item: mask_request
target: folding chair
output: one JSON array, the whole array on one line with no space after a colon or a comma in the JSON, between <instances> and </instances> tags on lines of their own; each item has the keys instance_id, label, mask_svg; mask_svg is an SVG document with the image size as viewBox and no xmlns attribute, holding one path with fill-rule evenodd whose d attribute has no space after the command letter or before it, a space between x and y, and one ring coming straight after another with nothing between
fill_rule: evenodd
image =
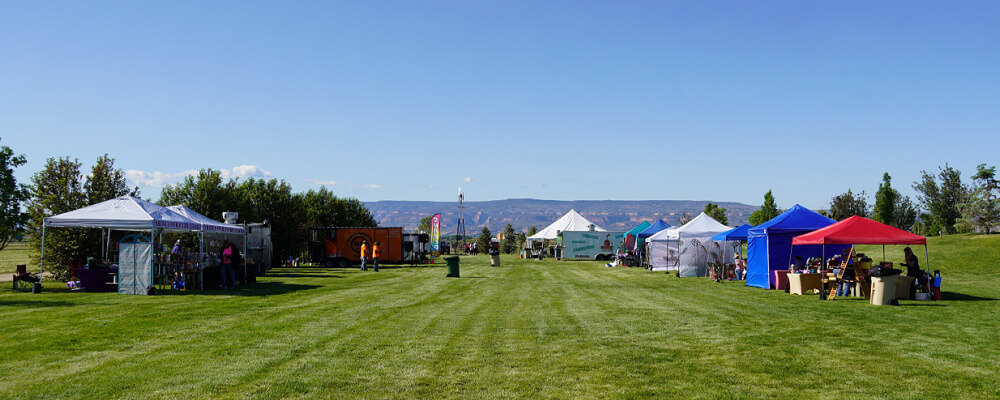
<instances>
[{"instance_id":1,"label":"folding chair","mask_svg":"<svg viewBox=\"0 0 1000 400\"><path fill-rule=\"evenodd\" d=\"M16 273L13 277L13 289L26 289L30 290L34 284L34 283L39 282L39 278L35 275L28 272L27 271L26 265L16 265Z\"/></svg>"}]
</instances>

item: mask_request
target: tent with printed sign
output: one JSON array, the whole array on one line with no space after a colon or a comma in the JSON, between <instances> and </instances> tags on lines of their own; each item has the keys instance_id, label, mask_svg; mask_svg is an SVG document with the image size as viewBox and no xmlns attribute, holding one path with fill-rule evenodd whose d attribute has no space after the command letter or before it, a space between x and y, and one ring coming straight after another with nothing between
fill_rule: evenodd
<instances>
[{"instance_id":1,"label":"tent with printed sign","mask_svg":"<svg viewBox=\"0 0 1000 400\"><path fill-rule=\"evenodd\" d=\"M575 211L571 209L568 213L561 217L550 225L539 231L534 235L528 237L527 240L555 240L559 232L568 231L606 231L606 230L594 224Z\"/></svg>"},{"instance_id":2,"label":"tent with printed sign","mask_svg":"<svg viewBox=\"0 0 1000 400\"><path fill-rule=\"evenodd\" d=\"M625 233L623 243L623 247L625 251L634 251L636 248L636 235L644 230L652 224L648 221L644 221L638 225Z\"/></svg>"},{"instance_id":3,"label":"tent with printed sign","mask_svg":"<svg viewBox=\"0 0 1000 400\"><path fill-rule=\"evenodd\" d=\"M748 229L747 270L747 285L767 289L775 287L774 271L787 269L797 255L805 259L810 257L823 256L824 248L819 245L792 246L793 238L834 224L835 221L797 204L790 209L765 223ZM828 254L837 254L851 245L833 245L825 247Z\"/></svg>"},{"instance_id":4,"label":"tent with printed sign","mask_svg":"<svg viewBox=\"0 0 1000 400\"><path fill-rule=\"evenodd\" d=\"M733 229L724 225L703 212L689 222L679 227L666 229L648 238L649 262L652 270L666 271L676 271L680 277L707 276L709 262L723 262L732 256L732 248L722 245L712 240L712 236Z\"/></svg>"}]
</instances>

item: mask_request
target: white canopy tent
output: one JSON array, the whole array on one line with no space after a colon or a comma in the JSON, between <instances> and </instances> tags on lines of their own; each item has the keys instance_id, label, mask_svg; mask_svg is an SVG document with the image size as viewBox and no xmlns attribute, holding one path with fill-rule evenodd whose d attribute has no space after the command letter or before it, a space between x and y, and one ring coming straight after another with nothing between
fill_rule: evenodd
<instances>
[{"instance_id":1,"label":"white canopy tent","mask_svg":"<svg viewBox=\"0 0 1000 400\"><path fill-rule=\"evenodd\" d=\"M199 224L201 228L200 231L201 247L200 245L201 260L206 252L205 245L205 233L218 233L225 234L242 235L243 239L243 244L242 251L246 254L247 244L247 231L243 226L232 225L214 220L183 205L174 205L167 208ZM244 278L247 279L247 269L246 262L244 262Z\"/></svg>"},{"instance_id":2,"label":"white canopy tent","mask_svg":"<svg viewBox=\"0 0 1000 400\"><path fill-rule=\"evenodd\" d=\"M669 228L651 236L646 241L651 269L655 271L677 271L679 276L683 277L698 276L707 276L709 262L724 262L732 257L732 249L712 240L712 236L733 229L720 223L703 212L687 223L679 227Z\"/></svg>"},{"instance_id":3,"label":"white canopy tent","mask_svg":"<svg viewBox=\"0 0 1000 400\"><path fill-rule=\"evenodd\" d=\"M45 232L47 227L90 228L102 228L102 242L107 232L107 240L110 240L110 232L114 230L137 231L150 231L150 243L154 243L157 233L165 230L178 231L198 231L202 229L201 225L176 212L161 206L130 196L124 196L43 219L40 261L40 272L44 271ZM106 252L106 246L102 246L102 251ZM147 256L143 256L144 260L149 261Z\"/></svg>"},{"instance_id":4,"label":"white canopy tent","mask_svg":"<svg viewBox=\"0 0 1000 400\"><path fill-rule=\"evenodd\" d=\"M528 237L527 240L553 240L557 238L559 232L566 231L590 231L593 225L595 231L606 231L606 230L594 224L572 209L568 213L561 217L550 225L539 231L534 235Z\"/></svg>"}]
</instances>

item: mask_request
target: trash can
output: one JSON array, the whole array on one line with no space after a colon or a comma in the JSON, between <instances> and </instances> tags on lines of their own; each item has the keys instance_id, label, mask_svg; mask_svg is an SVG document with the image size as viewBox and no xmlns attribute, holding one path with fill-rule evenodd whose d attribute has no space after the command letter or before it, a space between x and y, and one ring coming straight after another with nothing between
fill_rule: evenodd
<instances>
[{"instance_id":1,"label":"trash can","mask_svg":"<svg viewBox=\"0 0 1000 400\"><path fill-rule=\"evenodd\" d=\"M447 273L446 277L459 277L459 256L453 256L451 257L446 257L445 260L447 264Z\"/></svg>"},{"instance_id":2,"label":"trash can","mask_svg":"<svg viewBox=\"0 0 1000 400\"><path fill-rule=\"evenodd\" d=\"M881 276L873 276L872 279L870 304L879 306L888 305L892 300L896 298L896 284L900 274L891 274L893 275Z\"/></svg>"}]
</instances>

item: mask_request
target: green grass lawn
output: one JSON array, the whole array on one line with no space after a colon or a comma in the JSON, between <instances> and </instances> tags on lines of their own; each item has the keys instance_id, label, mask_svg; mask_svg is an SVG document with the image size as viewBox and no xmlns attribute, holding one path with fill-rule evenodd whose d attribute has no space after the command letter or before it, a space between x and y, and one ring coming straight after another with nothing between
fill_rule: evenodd
<instances>
[{"instance_id":1,"label":"green grass lawn","mask_svg":"<svg viewBox=\"0 0 1000 400\"><path fill-rule=\"evenodd\" d=\"M445 278L444 267L388 268L378 273L336 269L307 268L274 270L255 285L233 291L150 296L71 293L50 281L41 295L0 288L0 316L4 340L0 341L0 398L303 398L815 398L998 398L1000 387L1000 237L954 236L931 240L931 264L944 273L944 302L903 301L901 307L874 307L854 298L822 302L815 296L799 296L695 278L680 278L639 269L605 268L601 263L521 260L504 256L501 268L490 268L486 256L461 258L462 279Z\"/></svg>"},{"instance_id":2,"label":"green grass lawn","mask_svg":"<svg viewBox=\"0 0 1000 400\"><path fill-rule=\"evenodd\" d=\"M37 265L31 262L29 258L31 250L30 245L26 242L10 242L7 247L0 251L0 274L13 274L16 270L16 265L23 264L29 266L29 271L37 272Z\"/></svg>"}]
</instances>

